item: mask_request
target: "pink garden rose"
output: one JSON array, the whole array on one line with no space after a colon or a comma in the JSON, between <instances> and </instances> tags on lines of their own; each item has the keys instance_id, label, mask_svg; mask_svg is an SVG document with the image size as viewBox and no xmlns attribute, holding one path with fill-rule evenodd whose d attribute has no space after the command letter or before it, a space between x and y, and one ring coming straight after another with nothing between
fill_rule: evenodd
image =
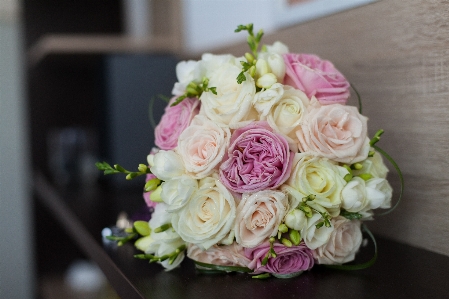
<instances>
[{"instance_id":1,"label":"pink garden rose","mask_svg":"<svg viewBox=\"0 0 449 299\"><path fill-rule=\"evenodd\" d=\"M263 267L262 262L270 248L270 242L266 242L255 248L245 248L245 256L251 260L247 268L253 269L255 274L258 274L266 272L274 274L278 274L282 275L295 273L301 271L310 270L314 264L313 252L303 243L301 243L297 246L287 247L280 243L274 243L273 248L277 255L275 258L269 258L267 264Z\"/></svg>"},{"instance_id":2,"label":"pink garden rose","mask_svg":"<svg viewBox=\"0 0 449 299\"><path fill-rule=\"evenodd\" d=\"M338 162L347 163L354 163L366 159L369 151L369 139L367 136L367 118L359 113L356 107L337 104L322 106L316 102L311 104L311 108L307 116L296 133L299 141L298 147L301 152L306 152L333 160Z\"/></svg>"},{"instance_id":3,"label":"pink garden rose","mask_svg":"<svg viewBox=\"0 0 449 299\"><path fill-rule=\"evenodd\" d=\"M244 248L240 245L234 242L230 245L214 245L206 250L201 249L201 248L194 244L188 244L187 255L188 257L196 261L204 263L225 266L234 266L247 267L250 261L245 255Z\"/></svg>"},{"instance_id":4,"label":"pink garden rose","mask_svg":"<svg viewBox=\"0 0 449 299\"><path fill-rule=\"evenodd\" d=\"M223 163L220 166L220 178L224 185L231 190L238 193L252 193L266 189L274 189L283 184L290 174L293 156L289 149L287 141L283 136L274 132L267 122L263 121L253 122L246 126L235 130L231 137L230 144L228 151Z\"/></svg>"},{"instance_id":5,"label":"pink garden rose","mask_svg":"<svg viewBox=\"0 0 449 299\"><path fill-rule=\"evenodd\" d=\"M175 101L176 97L173 97L165 109L165 112L155 130L155 144L160 148L164 150L170 150L176 147L177 145L179 135L188 127L193 117L199 113L200 107L200 101L195 98L185 98L182 102L175 106L169 106Z\"/></svg>"},{"instance_id":6,"label":"pink garden rose","mask_svg":"<svg viewBox=\"0 0 449 299\"><path fill-rule=\"evenodd\" d=\"M350 95L350 84L342 74L336 69L332 63L326 60L322 60L318 56L310 54L297 54L289 53L284 55L284 59L286 66L286 74L284 78L284 84L292 86L306 93L309 98L315 96L322 105L333 104L338 103L345 104Z\"/></svg>"}]
</instances>

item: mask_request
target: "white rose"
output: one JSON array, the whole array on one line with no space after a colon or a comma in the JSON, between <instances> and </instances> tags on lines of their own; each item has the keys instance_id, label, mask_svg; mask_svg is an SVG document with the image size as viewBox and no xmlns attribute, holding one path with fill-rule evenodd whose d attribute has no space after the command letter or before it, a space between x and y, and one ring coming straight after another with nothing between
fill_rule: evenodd
<instances>
[{"instance_id":1,"label":"white rose","mask_svg":"<svg viewBox=\"0 0 449 299\"><path fill-rule=\"evenodd\" d=\"M155 154L151 162L150 167L151 172L158 178L162 180L166 181L181 175L185 173L185 171L181 157L175 152L171 150L166 151L161 149L157 154Z\"/></svg>"},{"instance_id":2,"label":"white rose","mask_svg":"<svg viewBox=\"0 0 449 299\"><path fill-rule=\"evenodd\" d=\"M297 130L307 114L307 108L309 104L309 100L305 93L289 86L285 85L283 95L271 108L270 112L265 116L261 117L261 120L266 120L273 129L285 136L289 144L291 150L294 152L298 152L298 143L299 141L296 135L296 130Z\"/></svg>"},{"instance_id":3,"label":"white rose","mask_svg":"<svg viewBox=\"0 0 449 299\"><path fill-rule=\"evenodd\" d=\"M304 212L298 209L294 209L286 215L284 222L289 228L300 231L301 230L307 226L307 218Z\"/></svg>"},{"instance_id":4,"label":"white rose","mask_svg":"<svg viewBox=\"0 0 449 299\"><path fill-rule=\"evenodd\" d=\"M333 226L329 227L324 226L324 225L319 228L316 228L316 225L322 221L323 221L322 217L319 213L314 213L311 218L307 218L307 224L301 231L301 235L307 247L313 250L327 243L330 237L333 230L334 230Z\"/></svg>"},{"instance_id":5,"label":"white rose","mask_svg":"<svg viewBox=\"0 0 449 299\"><path fill-rule=\"evenodd\" d=\"M252 113L252 108L251 103L256 91L254 79L245 72L246 80L240 84L235 80L241 71L241 68L232 64L224 64L216 70L210 78L209 83L209 87L216 87L216 95L211 92L204 92L200 98L202 103L200 113L205 115L214 122L222 123L228 125L237 123L244 120L248 120Z\"/></svg>"},{"instance_id":6,"label":"white rose","mask_svg":"<svg viewBox=\"0 0 449 299\"><path fill-rule=\"evenodd\" d=\"M185 93L186 88L189 83L193 81L198 81L202 78L198 78L198 74L199 61L188 60L190 61L182 61L177 64L176 69L176 74L178 81L174 86L171 94L179 96Z\"/></svg>"},{"instance_id":7,"label":"white rose","mask_svg":"<svg viewBox=\"0 0 449 299\"><path fill-rule=\"evenodd\" d=\"M386 209L391 207L392 192L393 192L392 188L386 179L378 178L374 178L366 181L366 187L367 201L369 202L371 209L381 208Z\"/></svg>"},{"instance_id":8,"label":"white rose","mask_svg":"<svg viewBox=\"0 0 449 299\"><path fill-rule=\"evenodd\" d=\"M226 126L215 123L203 115L196 115L189 127L184 130L179 137L176 151L182 158L187 174L197 179L203 178L211 174L214 169L221 161L229 144L231 134L229 128Z\"/></svg>"},{"instance_id":9,"label":"white rose","mask_svg":"<svg viewBox=\"0 0 449 299\"><path fill-rule=\"evenodd\" d=\"M186 242L193 243L204 249L206 249L217 243L227 236L234 224L235 214L236 210L234 196L216 179L209 177L201 180L199 189L194 193L188 203L176 213L173 213L173 217L172 221L173 227Z\"/></svg>"},{"instance_id":10,"label":"white rose","mask_svg":"<svg viewBox=\"0 0 449 299\"><path fill-rule=\"evenodd\" d=\"M314 256L317 260L319 264L342 264L354 260L356 254L362 242L362 235L360 227L361 223L360 221L352 221L340 216L330 220L334 228L327 243L319 247L314 250Z\"/></svg>"},{"instance_id":11,"label":"white rose","mask_svg":"<svg viewBox=\"0 0 449 299\"><path fill-rule=\"evenodd\" d=\"M368 173L372 175L373 177L378 178L386 178L389 170L388 169L384 163L382 157L382 155L377 152L376 151L373 157L369 157L365 160L359 163L361 163L362 164L362 168L358 170L353 170L353 175L359 175L364 173Z\"/></svg>"},{"instance_id":12,"label":"white rose","mask_svg":"<svg viewBox=\"0 0 449 299\"><path fill-rule=\"evenodd\" d=\"M161 185L162 187L161 197L164 202L168 205L167 210L169 212L175 212L182 208L188 201L192 195L198 188L198 184L197 180L190 177L186 175L182 175L182 176L166 181Z\"/></svg>"},{"instance_id":13,"label":"white rose","mask_svg":"<svg viewBox=\"0 0 449 299\"><path fill-rule=\"evenodd\" d=\"M222 66L226 64L234 65L237 66L241 66L239 61L243 59L236 58L232 55L228 54L217 55L209 53L206 53L202 55L201 63L200 67L202 76L209 78ZM209 87L213 87L213 85L209 85Z\"/></svg>"},{"instance_id":14,"label":"white rose","mask_svg":"<svg viewBox=\"0 0 449 299\"><path fill-rule=\"evenodd\" d=\"M282 98L284 91L283 85L279 83L274 83L269 89L263 90L257 93L256 94L253 100L253 104L255 108L259 113L260 116L262 117L266 116L269 112L272 106L278 102Z\"/></svg>"},{"instance_id":15,"label":"white rose","mask_svg":"<svg viewBox=\"0 0 449 299\"><path fill-rule=\"evenodd\" d=\"M323 207L333 217L337 216L340 212L341 200L341 192L346 183L344 177L348 172L346 169L337 165L332 161L326 158L317 157L302 153L297 153L294 158L291 175L282 188L296 197L305 197L309 195L315 195L315 199L307 204L323 213ZM298 193L293 192L295 189Z\"/></svg>"},{"instance_id":16,"label":"white rose","mask_svg":"<svg viewBox=\"0 0 449 299\"><path fill-rule=\"evenodd\" d=\"M342 198L342 208L350 212L358 212L365 209L369 203L367 200L365 181L359 177L354 177L351 181L347 183L343 189L341 194Z\"/></svg>"},{"instance_id":17,"label":"white rose","mask_svg":"<svg viewBox=\"0 0 449 299\"><path fill-rule=\"evenodd\" d=\"M245 247L253 248L260 244L269 237L277 234L278 228L288 208L288 200L286 194L282 192L271 190L263 190L252 194L243 194L242 198L237 208L237 215L235 223L235 234L236 242Z\"/></svg>"}]
</instances>

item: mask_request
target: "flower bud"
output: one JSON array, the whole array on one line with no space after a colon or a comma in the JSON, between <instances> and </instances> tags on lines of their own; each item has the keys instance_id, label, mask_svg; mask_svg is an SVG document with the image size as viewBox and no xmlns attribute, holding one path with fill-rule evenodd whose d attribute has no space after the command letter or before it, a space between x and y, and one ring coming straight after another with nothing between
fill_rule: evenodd
<instances>
[{"instance_id":1,"label":"flower bud","mask_svg":"<svg viewBox=\"0 0 449 299\"><path fill-rule=\"evenodd\" d=\"M151 191L155 189L160 185L161 182L162 181L157 178L154 178L146 182L145 187L144 185L144 190L147 192Z\"/></svg>"},{"instance_id":2,"label":"flower bud","mask_svg":"<svg viewBox=\"0 0 449 299\"><path fill-rule=\"evenodd\" d=\"M285 220L285 225L292 229L296 230L300 230L305 227L306 227L307 223L307 218L305 214L301 211L297 209L295 209L286 215Z\"/></svg>"},{"instance_id":3,"label":"flower bud","mask_svg":"<svg viewBox=\"0 0 449 299\"><path fill-rule=\"evenodd\" d=\"M270 56L269 54L267 61L272 73L277 77L278 82L282 82L286 71L285 64L284 60L282 56L278 54L271 54Z\"/></svg>"},{"instance_id":4,"label":"flower bud","mask_svg":"<svg viewBox=\"0 0 449 299\"><path fill-rule=\"evenodd\" d=\"M266 73L258 79L257 80L256 84L258 87L267 89L271 87L273 84L277 83L277 79L275 75L272 73ZM256 69L257 71L257 66Z\"/></svg>"},{"instance_id":5,"label":"flower bud","mask_svg":"<svg viewBox=\"0 0 449 299\"><path fill-rule=\"evenodd\" d=\"M256 63L256 73L257 77L261 77L266 74L270 72L269 66L266 60L262 59L258 59Z\"/></svg>"},{"instance_id":6,"label":"flower bud","mask_svg":"<svg viewBox=\"0 0 449 299\"><path fill-rule=\"evenodd\" d=\"M143 164L139 164L138 169L140 172L144 173L146 172L148 167L146 166L148 165Z\"/></svg>"},{"instance_id":7,"label":"flower bud","mask_svg":"<svg viewBox=\"0 0 449 299\"><path fill-rule=\"evenodd\" d=\"M151 230L147 221L135 221L133 225L135 230L141 235L143 236L147 236L150 235Z\"/></svg>"},{"instance_id":8,"label":"flower bud","mask_svg":"<svg viewBox=\"0 0 449 299\"><path fill-rule=\"evenodd\" d=\"M162 202L161 196L162 188L163 187L159 186L150 194L150 200L154 202Z\"/></svg>"}]
</instances>

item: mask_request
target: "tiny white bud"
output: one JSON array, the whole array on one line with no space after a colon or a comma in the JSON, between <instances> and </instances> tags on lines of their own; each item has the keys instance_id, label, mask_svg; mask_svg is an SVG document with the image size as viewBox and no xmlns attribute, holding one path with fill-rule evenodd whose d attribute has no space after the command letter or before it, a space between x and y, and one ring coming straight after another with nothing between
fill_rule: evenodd
<instances>
[{"instance_id":1,"label":"tiny white bud","mask_svg":"<svg viewBox=\"0 0 449 299\"><path fill-rule=\"evenodd\" d=\"M268 73L264 75L257 80L256 84L258 87L267 89L271 87L273 84L277 83L277 79L275 75L272 73Z\"/></svg>"},{"instance_id":2,"label":"tiny white bud","mask_svg":"<svg viewBox=\"0 0 449 299\"><path fill-rule=\"evenodd\" d=\"M266 74L270 72L269 66L266 60L264 59L258 59L256 63L256 75L257 77L261 77Z\"/></svg>"}]
</instances>

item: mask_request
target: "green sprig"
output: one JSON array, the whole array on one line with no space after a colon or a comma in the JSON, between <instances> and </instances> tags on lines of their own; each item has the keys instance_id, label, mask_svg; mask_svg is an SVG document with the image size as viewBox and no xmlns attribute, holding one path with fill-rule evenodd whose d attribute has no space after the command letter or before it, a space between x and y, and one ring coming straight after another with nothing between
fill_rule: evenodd
<instances>
[{"instance_id":1,"label":"green sprig","mask_svg":"<svg viewBox=\"0 0 449 299\"><path fill-rule=\"evenodd\" d=\"M149 260L150 263L156 262L160 262L164 261L168 259L168 263L169 265L173 264L173 263L179 255L181 253L186 250L186 246L184 243L183 245L179 246L176 250L168 254L161 256L156 256L152 254L140 254L134 255L135 258Z\"/></svg>"},{"instance_id":2,"label":"green sprig","mask_svg":"<svg viewBox=\"0 0 449 299\"><path fill-rule=\"evenodd\" d=\"M104 175L106 175L122 173L126 174L126 179L129 180L134 179L135 177L151 173L151 172L147 165L143 164L139 164L138 169L139 170L135 172L127 170L120 165L116 163L113 168L111 165L106 162L96 162L95 164L98 169L104 171Z\"/></svg>"},{"instance_id":3,"label":"green sprig","mask_svg":"<svg viewBox=\"0 0 449 299\"><path fill-rule=\"evenodd\" d=\"M177 98L174 103L171 104L171 106L175 106L182 102L184 99L189 98L200 98L203 92L211 92L217 96L216 87L210 87L208 86L209 82L208 78L204 77L201 83L197 83L193 81L188 84L186 88L186 92L182 95Z\"/></svg>"},{"instance_id":4,"label":"green sprig","mask_svg":"<svg viewBox=\"0 0 449 299\"><path fill-rule=\"evenodd\" d=\"M261 29L255 36L253 30L253 24L251 23L247 25L239 25L235 31L236 32L247 31L248 33L247 42L252 53L245 53L245 57L247 61L241 61L242 67L242 72L240 72L236 79L238 84L240 84L246 80L245 72L248 72L251 77L255 77L256 69L255 67L258 55L258 51L261 39L264 33Z\"/></svg>"}]
</instances>

